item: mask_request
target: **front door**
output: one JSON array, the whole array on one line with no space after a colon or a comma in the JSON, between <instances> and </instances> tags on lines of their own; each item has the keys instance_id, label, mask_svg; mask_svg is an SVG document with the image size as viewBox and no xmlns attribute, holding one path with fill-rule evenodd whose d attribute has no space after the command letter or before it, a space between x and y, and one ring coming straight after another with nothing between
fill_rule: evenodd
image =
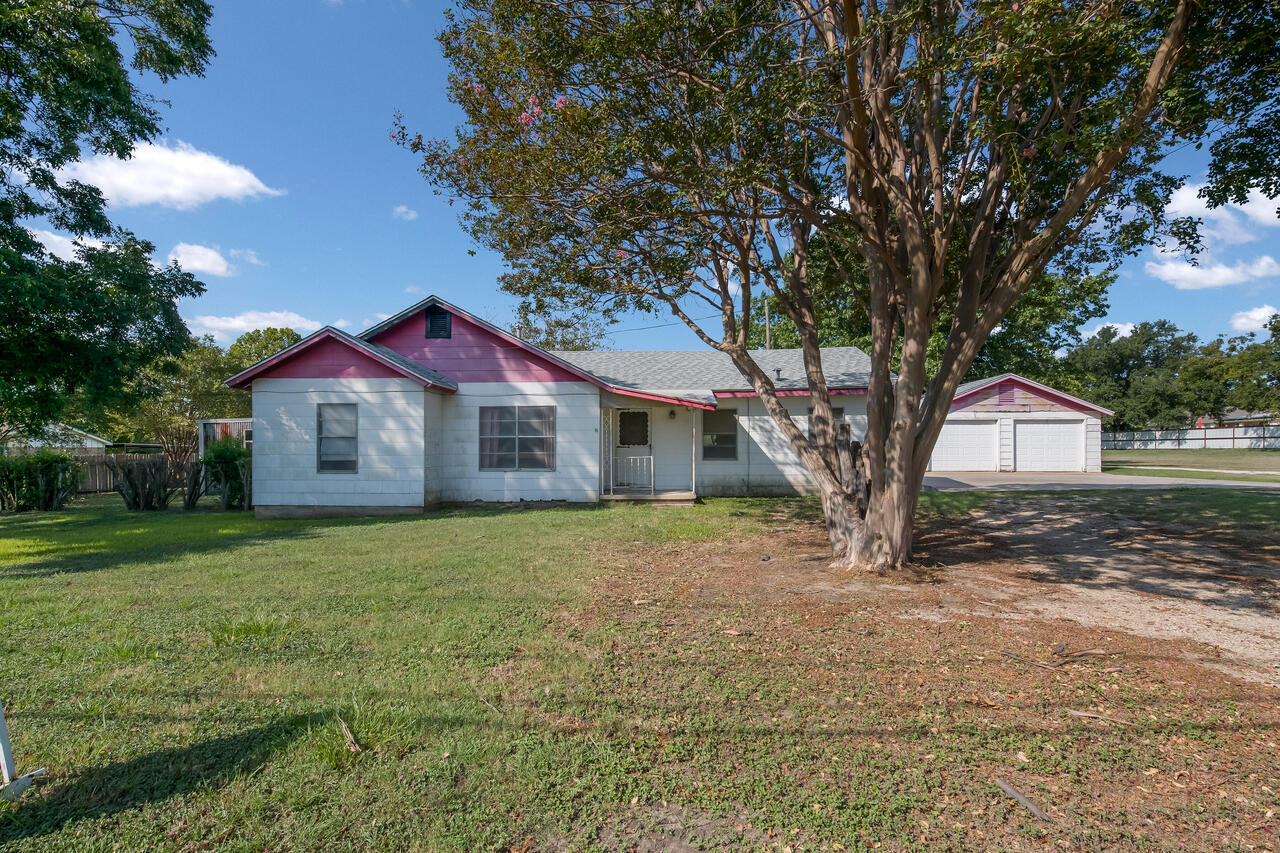
<instances>
[{"instance_id":1,"label":"front door","mask_svg":"<svg viewBox=\"0 0 1280 853\"><path fill-rule=\"evenodd\" d=\"M614 453L614 485L624 487L651 489L653 484L653 464L650 423L650 412L646 409L623 409L618 411L617 438Z\"/></svg>"}]
</instances>

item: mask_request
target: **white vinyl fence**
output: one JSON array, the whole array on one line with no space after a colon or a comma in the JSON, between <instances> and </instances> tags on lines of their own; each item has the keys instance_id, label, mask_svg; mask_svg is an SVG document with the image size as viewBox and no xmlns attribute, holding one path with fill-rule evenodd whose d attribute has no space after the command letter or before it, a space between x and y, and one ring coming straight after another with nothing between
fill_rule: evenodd
<instances>
[{"instance_id":1,"label":"white vinyl fence","mask_svg":"<svg viewBox=\"0 0 1280 853\"><path fill-rule=\"evenodd\" d=\"M1242 449L1280 449L1280 426L1254 426L1152 431L1114 432L1102 432L1101 445L1103 450L1179 449L1237 448Z\"/></svg>"}]
</instances>

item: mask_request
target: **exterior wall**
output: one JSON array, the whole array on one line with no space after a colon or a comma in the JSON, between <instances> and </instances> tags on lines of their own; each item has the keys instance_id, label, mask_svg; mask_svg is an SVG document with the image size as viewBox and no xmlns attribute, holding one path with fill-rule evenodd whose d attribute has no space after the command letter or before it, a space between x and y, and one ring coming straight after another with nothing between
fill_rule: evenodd
<instances>
[{"instance_id":1,"label":"exterior wall","mask_svg":"<svg viewBox=\"0 0 1280 853\"><path fill-rule=\"evenodd\" d=\"M428 366L459 383L582 382L581 378L551 361L525 349L456 314L451 317L451 338L425 338L426 327L425 310L406 318L373 338L373 342L387 347L415 361Z\"/></svg>"},{"instance_id":2,"label":"exterior wall","mask_svg":"<svg viewBox=\"0 0 1280 853\"><path fill-rule=\"evenodd\" d=\"M424 499L427 503L441 500L444 493L443 441L444 428L442 395L424 390Z\"/></svg>"},{"instance_id":3,"label":"exterior wall","mask_svg":"<svg viewBox=\"0 0 1280 853\"><path fill-rule=\"evenodd\" d=\"M403 378L402 374L353 347L334 339L324 340L267 370L270 379L301 378Z\"/></svg>"},{"instance_id":4,"label":"exterior wall","mask_svg":"<svg viewBox=\"0 0 1280 853\"><path fill-rule=\"evenodd\" d=\"M1085 452L1086 472L1095 473L1101 472L1101 419L1096 417L1088 417L1085 422L1085 431L1086 439Z\"/></svg>"},{"instance_id":5,"label":"exterior wall","mask_svg":"<svg viewBox=\"0 0 1280 853\"><path fill-rule=\"evenodd\" d=\"M433 396L417 383L403 378L349 378L323 379L272 378L253 381L254 445L253 457L254 503L270 515L272 507L400 507L421 509L425 501L424 478L425 438L424 395ZM321 403L355 403L358 407L358 464L356 472L320 472L316 471L317 405Z\"/></svg>"},{"instance_id":6,"label":"exterior wall","mask_svg":"<svg viewBox=\"0 0 1280 853\"><path fill-rule=\"evenodd\" d=\"M1062 400L1047 396L1013 379L1007 379L977 392L953 404L951 413L966 411L992 413L1030 413L1064 411L1086 414L1091 411Z\"/></svg>"},{"instance_id":7,"label":"exterior wall","mask_svg":"<svg viewBox=\"0 0 1280 853\"><path fill-rule=\"evenodd\" d=\"M470 501L566 500L571 501L595 501L599 499L600 455L600 391L586 382L467 382L460 382L458 393L441 398L442 421L440 498L447 500ZM498 405L554 405L556 409L556 458L554 471L480 471L479 466L479 407ZM454 330L456 334L460 318L454 317Z\"/></svg>"},{"instance_id":8,"label":"exterior wall","mask_svg":"<svg viewBox=\"0 0 1280 853\"><path fill-rule=\"evenodd\" d=\"M738 458L734 460L707 460L702 458L702 417L697 417L697 492L703 496L808 494L814 491L812 480L802 461L766 412L762 403L756 397L720 400L720 409L736 409L738 413ZM860 440L866 431L866 401L864 396L840 396L833 399L833 406L844 409L844 421L850 425L854 438ZM783 404L803 429L807 430L807 418L810 399L806 396L781 398Z\"/></svg>"}]
</instances>

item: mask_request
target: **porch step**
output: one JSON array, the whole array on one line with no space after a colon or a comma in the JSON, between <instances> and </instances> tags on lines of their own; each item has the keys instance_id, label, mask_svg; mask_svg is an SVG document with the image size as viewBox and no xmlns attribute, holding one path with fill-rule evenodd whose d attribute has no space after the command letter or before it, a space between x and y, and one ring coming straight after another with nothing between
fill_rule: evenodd
<instances>
[{"instance_id":1,"label":"porch step","mask_svg":"<svg viewBox=\"0 0 1280 853\"><path fill-rule=\"evenodd\" d=\"M694 491L658 491L653 493L646 492L603 494L599 496L601 501L633 502L638 503L656 503L668 506L692 506L697 497Z\"/></svg>"}]
</instances>

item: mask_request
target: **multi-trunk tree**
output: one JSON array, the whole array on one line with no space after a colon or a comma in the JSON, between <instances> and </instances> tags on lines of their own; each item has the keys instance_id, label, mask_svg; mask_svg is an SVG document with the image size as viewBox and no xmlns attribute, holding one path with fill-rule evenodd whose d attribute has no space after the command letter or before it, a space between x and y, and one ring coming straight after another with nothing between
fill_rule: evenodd
<instances>
[{"instance_id":1,"label":"multi-trunk tree","mask_svg":"<svg viewBox=\"0 0 1280 853\"><path fill-rule=\"evenodd\" d=\"M464 0L439 37L453 69L449 87L467 117L453 140L425 140L399 125L394 136L423 157L423 173L441 189L465 201L463 222L480 242L504 254L511 268L503 283L512 293L606 313L664 307L733 360L810 471L821 495L837 564L870 567L899 566L910 558L912 521L925 468L957 386L1012 306L1046 272L1073 277L1098 272L1157 236L1194 243L1194 222L1165 220L1164 204L1180 177L1162 172L1161 161L1173 148L1214 135L1213 200L1239 200L1253 183L1273 181L1274 162L1254 156L1246 141L1263 133L1280 89L1275 8L1245 0L923 2L808 0ZM813 294L811 247L817 238L840 241L865 264L865 282L849 274L846 285L871 328L867 429L856 466L843 465L822 370ZM794 425L749 350L754 303L762 293L775 298L797 331L812 396L815 441ZM932 370L928 346L941 325L946 340ZM696 321L709 308L720 315L719 329L709 332Z\"/></svg>"}]
</instances>

